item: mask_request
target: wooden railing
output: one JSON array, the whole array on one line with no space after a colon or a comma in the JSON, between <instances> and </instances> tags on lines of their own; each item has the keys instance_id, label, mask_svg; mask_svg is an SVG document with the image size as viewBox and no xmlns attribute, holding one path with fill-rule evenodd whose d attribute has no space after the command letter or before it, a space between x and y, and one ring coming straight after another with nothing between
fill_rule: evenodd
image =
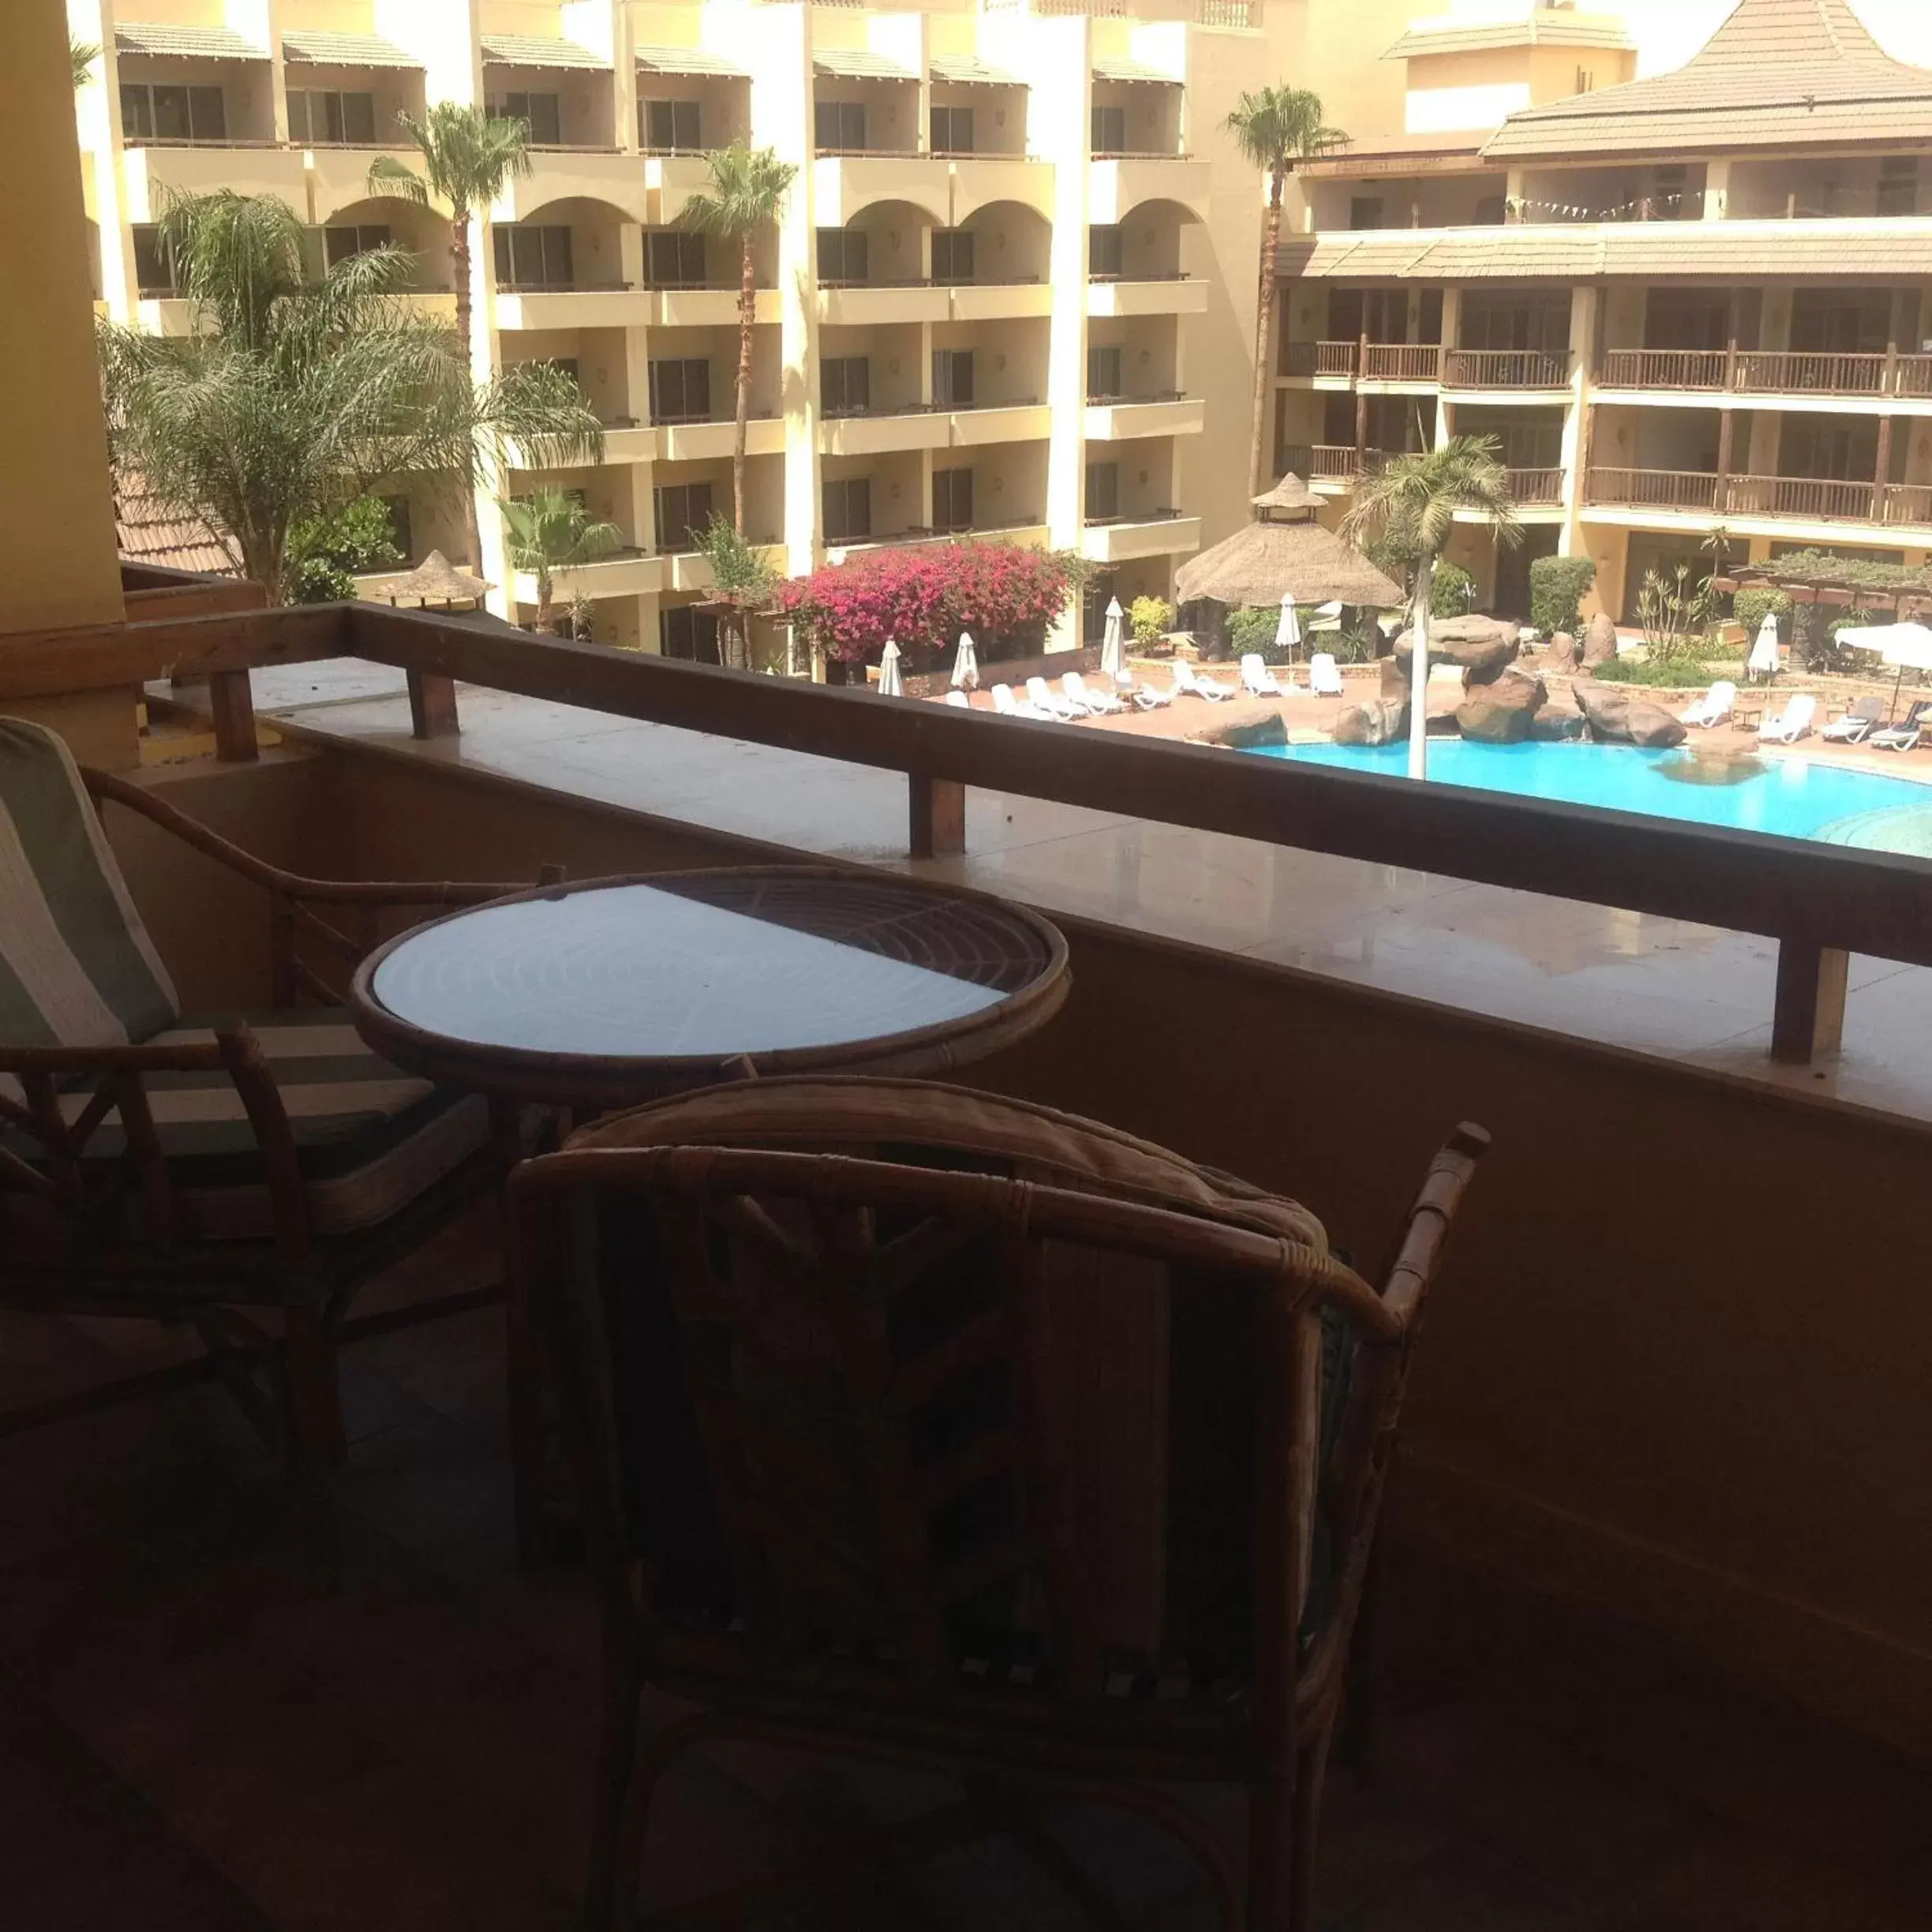
<instances>
[{"instance_id":1,"label":"wooden railing","mask_svg":"<svg viewBox=\"0 0 1932 1932\"><path fill-rule=\"evenodd\" d=\"M1567 383L1567 358L1539 350L1452 349L1447 353L1444 383L1455 388L1559 388Z\"/></svg>"},{"instance_id":2,"label":"wooden railing","mask_svg":"<svg viewBox=\"0 0 1932 1932\"><path fill-rule=\"evenodd\" d=\"M1561 466L1533 468L1511 468L1506 472L1510 493L1519 505L1537 507L1560 504L1563 496L1564 471Z\"/></svg>"},{"instance_id":3,"label":"wooden railing","mask_svg":"<svg viewBox=\"0 0 1932 1932\"><path fill-rule=\"evenodd\" d=\"M1355 341L1306 341L1284 339L1280 346L1279 374L1293 377L1354 377L1359 346Z\"/></svg>"},{"instance_id":4,"label":"wooden railing","mask_svg":"<svg viewBox=\"0 0 1932 1932\"><path fill-rule=\"evenodd\" d=\"M1282 761L1227 757L1215 748L1105 733L739 672L358 603L15 635L0 653L0 701L137 687L159 676L207 677L213 698L218 754L234 760L256 755L249 668L350 656L403 670L415 736L445 737L459 729L455 681L908 775L910 851L918 858L964 851L965 787L972 786L1388 866L1767 935L1780 942L1773 1051L1799 1061L1837 1043L1849 953L1932 966L1932 860L1825 844Z\"/></svg>"},{"instance_id":5,"label":"wooden railing","mask_svg":"<svg viewBox=\"0 0 1932 1932\"><path fill-rule=\"evenodd\" d=\"M1932 397L1932 354L1915 354L1898 357L1896 365L1896 392L1901 396L1916 398Z\"/></svg>"},{"instance_id":6,"label":"wooden railing","mask_svg":"<svg viewBox=\"0 0 1932 1932\"><path fill-rule=\"evenodd\" d=\"M1438 343L1369 343L1365 351L1362 371L1363 380L1436 383L1440 379L1443 350Z\"/></svg>"},{"instance_id":7,"label":"wooden railing","mask_svg":"<svg viewBox=\"0 0 1932 1932\"><path fill-rule=\"evenodd\" d=\"M1874 521L1874 485L1869 481L1751 476L1739 476L1727 480L1721 511L1731 515L1793 518L1809 520Z\"/></svg>"},{"instance_id":8,"label":"wooden railing","mask_svg":"<svg viewBox=\"0 0 1932 1932\"><path fill-rule=\"evenodd\" d=\"M1875 395L1885 392L1888 358L1885 354L1741 351L1737 357L1736 389L1756 393L1820 393L1848 395Z\"/></svg>"},{"instance_id":9,"label":"wooden railing","mask_svg":"<svg viewBox=\"0 0 1932 1932\"><path fill-rule=\"evenodd\" d=\"M1722 350L1638 349L1607 351L1600 380L1604 387L1683 390L1723 390L1727 385L1728 353Z\"/></svg>"},{"instance_id":10,"label":"wooden railing","mask_svg":"<svg viewBox=\"0 0 1932 1932\"><path fill-rule=\"evenodd\" d=\"M1932 486L1893 485L1885 489L1881 521L1889 526L1932 526Z\"/></svg>"},{"instance_id":11,"label":"wooden railing","mask_svg":"<svg viewBox=\"0 0 1932 1932\"><path fill-rule=\"evenodd\" d=\"M1708 511L1714 511L1718 478L1711 474L1596 466L1588 473L1586 500L1593 504Z\"/></svg>"}]
</instances>

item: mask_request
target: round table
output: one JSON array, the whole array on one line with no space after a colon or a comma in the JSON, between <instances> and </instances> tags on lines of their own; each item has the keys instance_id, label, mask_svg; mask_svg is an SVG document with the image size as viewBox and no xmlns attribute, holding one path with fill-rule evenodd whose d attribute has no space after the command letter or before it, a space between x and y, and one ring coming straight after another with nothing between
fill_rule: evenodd
<instances>
[{"instance_id":1,"label":"round table","mask_svg":"<svg viewBox=\"0 0 1932 1932\"><path fill-rule=\"evenodd\" d=\"M449 915L410 930L372 953L355 974L349 1000L358 1029L376 1050L408 1070L508 1100L608 1111L736 1075L812 1072L940 1074L1024 1038L1054 1016L1069 990L1065 942L1054 926L1024 907L919 880L814 867L757 867L587 881L532 890Z\"/></svg>"}]
</instances>

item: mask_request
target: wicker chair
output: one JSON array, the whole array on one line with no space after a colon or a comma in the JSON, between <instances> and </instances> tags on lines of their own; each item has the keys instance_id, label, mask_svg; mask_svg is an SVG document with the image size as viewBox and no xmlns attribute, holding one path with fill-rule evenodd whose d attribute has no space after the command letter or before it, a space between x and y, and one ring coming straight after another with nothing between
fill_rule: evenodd
<instances>
[{"instance_id":1,"label":"wicker chair","mask_svg":"<svg viewBox=\"0 0 1932 1932\"><path fill-rule=\"evenodd\" d=\"M653 1784L676 1753L701 1739L741 1736L916 1764L957 1775L967 1794L955 1814L900 1828L926 1846L997 1824L1103 1923L1125 1919L1028 1807L1029 1793L1075 1792L1136 1810L1175 1833L1200 1860L1230 1926L1307 1927L1316 1814L1410 1353L1443 1237L1487 1136L1466 1125L1435 1159L1378 1292L1329 1253L1321 1226L1301 1208L1104 1127L1016 1102L919 1081L777 1080L712 1089L591 1127L512 1178L513 1266L537 1312L576 1455L605 1615L605 1724L585 1923L631 1923ZM1165 1785L1195 1780L1245 1785L1252 1818L1245 1879ZM646 1683L700 1706L638 1744L638 1693ZM796 1879L706 1903L705 1923L751 1915L801 1889Z\"/></svg>"},{"instance_id":2,"label":"wicker chair","mask_svg":"<svg viewBox=\"0 0 1932 1932\"><path fill-rule=\"evenodd\" d=\"M335 883L303 879L260 861L125 780L77 768L62 740L39 726L0 717L0 1306L70 1315L137 1316L194 1329L206 1350L201 1360L0 1417L0 1428L15 1429L203 1372L220 1375L294 1475L311 1557L321 1574L333 1574L335 1543L331 1473L344 1453L335 1355L356 1292L500 1181L509 1147L486 1102L407 1076L369 1052L335 1005L334 986L402 909L470 904L511 889L493 886ZM98 817L104 800L135 813L263 889L273 944L272 1010L185 1017L128 892Z\"/></svg>"}]
</instances>

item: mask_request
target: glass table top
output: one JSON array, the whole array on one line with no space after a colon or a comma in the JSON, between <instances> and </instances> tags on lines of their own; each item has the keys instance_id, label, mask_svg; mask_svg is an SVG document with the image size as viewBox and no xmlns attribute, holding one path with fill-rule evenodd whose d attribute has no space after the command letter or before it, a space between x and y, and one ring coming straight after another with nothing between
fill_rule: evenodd
<instances>
[{"instance_id":1,"label":"glass table top","mask_svg":"<svg viewBox=\"0 0 1932 1932\"><path fill-rule=\"evenodd\" d=\"M406 935L376 968L369 990L388 1014L421 1032L478 1047L620 1058L722 1058L833 1046L974 1020L1050 972L1054 960L1047 938L1012 908L937 893L913 882L750 870L594 886L481 907Z\"/></svg>"}]
</instances>

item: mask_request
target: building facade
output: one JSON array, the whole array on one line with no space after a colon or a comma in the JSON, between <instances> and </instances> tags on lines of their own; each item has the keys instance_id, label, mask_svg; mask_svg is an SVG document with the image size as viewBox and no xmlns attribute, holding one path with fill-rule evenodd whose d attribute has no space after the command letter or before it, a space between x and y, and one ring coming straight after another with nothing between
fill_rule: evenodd
<instances>
[{"instance_id":1,"label":"building facade","mask_svg":"<svg viewBox=\"0 0 1932 1932\"><path fill-rule=\"evenodd\" d=\"M798 166L781 223L758 244L746 530L789 575L876 546L979 531L1079 552L1100 567L1097 600L1168 592L1175 562L1243 515L1260 195L1220 125L1240 88L1286 77L1294 0L1271 28L1261 0L1149 0L1133 14L1055 0L888 8L717 0L69 0L72 34L103 51L77 101L99 303L107 314L165 331L194 326L153 241L167 193L226 188L282 196L314 230L316 261L388 241L417 253L421 286L408 300L453 316L446 216L368 191L369 163L401 140L395 116L443 100L485 102L530 122L533 169L475 224L474 362L479 373L541 358L570 368L606 425L603 462L556 476L513 470L498 492L561 483L623 534L620 551L560 575L558 598L588 598L596 637L682 654L709 650L708 568L691 543L713 509L729 515L739 273L735 252L680 227L680 214L706 178L702 151L743 137ZM461 547L457 507L419 491L399 504L411 552ZM530 613L536 586L505 564L500 516L483 501L484 567L507 614Z\"/></svg>"},{"instance_id":2,"label":"building facade","mask_svg":"<svg viewBox=\"0 0 1932 1932\"><path fill-rule=\"evenodd\" d=\"M1528 562L1539 554L1588 555L1597 564L1598 600L1618 620L1635 622L1646 580L1807 547L1919 564L1932 552L1932 70L1896 57L1900 46L1932 58L1926 9L1869 8L1894 43L1882 45L1848 0L1737 0L1702 16L1714 32L1679 66L1657 58L1681 51L1682 23L1630 0L1623 9L1519 5L1411 23L1387 45L1386 62L1405 74L1400 129L1353 128L1350 146L1304 170L1296 232L1282 246L1274 355L1277 458L1342 504L1365 466L1466 432L1494 436L1512 474L1527 537L1513 552L1473 525L1451 555L1476 575L1485 608L1526 614Z\"/></svg>"}]
</instances>

